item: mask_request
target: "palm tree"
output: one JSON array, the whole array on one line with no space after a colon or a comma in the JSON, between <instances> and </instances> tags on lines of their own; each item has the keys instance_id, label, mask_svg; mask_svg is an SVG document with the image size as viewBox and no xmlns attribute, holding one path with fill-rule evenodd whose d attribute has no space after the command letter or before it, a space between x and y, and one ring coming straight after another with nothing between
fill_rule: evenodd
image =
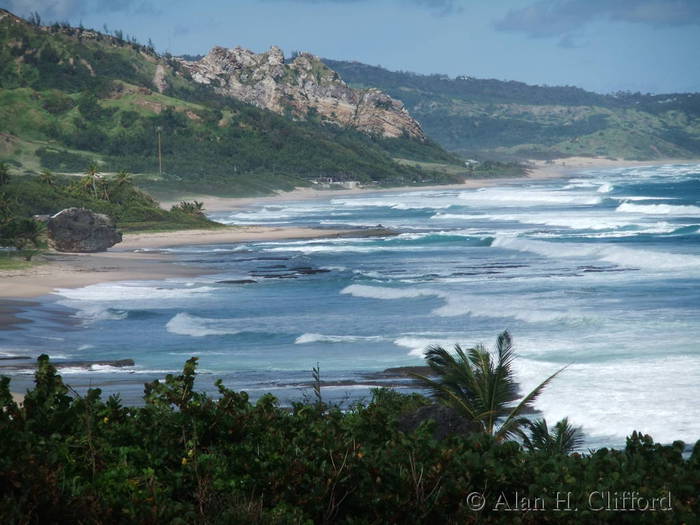
<instances>
[{"instance_id":1,"label":"palm tree","mask_svg":"<svg viewBox=\"0 0 700 525\"><path fill-rule=\"evenodd\" d=\"M116 182L118 187L120 187L132 184L132 179L130 174L125 170L120 170L115 177Z\"/></svg>"},{"instance_id":2,"label":"palm tree","mask_svg":"<svg viewBox=\"0 0 700 525\"><path fill-rule=\"evenodd\" d=\"M179 211L189 215L196 216L204 216L204 203L199 201L193 200L195 201L181 201L175 205L171 206L171 211Z\"/></svg>"},{"instance_id":3,"label":"palm tree","mask_svg":"<svg viewBox=\"0 0 700 525\"><path fill-rule=\"evenodd\" d=\"M83 179L86 187L91 187L94 197L97 198L97 181L100 177L100 173L99 168L96 162L92 162L88 167L85 173L86 177Z\"/></svg>"},{"instance_id":4,"label":"palm tree","mask_svg":"<svg viewBox=\"0 0 700 525\"><path fill-rule=\"evenodd\" d=\"M531 452L538 451L553 454L559 453L566 454L573 452L583 444L583 434L581 428L572 426L566 417L555 424L551 432L547 425L547 421L543 418L533 422L528 422L529 435L523 432L521 434L523 442L523 446Z\"/></svg>"},{"instance_id":5,"label":"palm tree","mask_svg":"<svg viewBox=\"0 0 700 525\"><path fill-rule=\"evenodd\" d=\"M40 181L45 184L49 186L54 186L56 181L54 174L49 170L47 169L43 169L45 170L42 170L39 176Z\"/></svg>"},{"instance_id":6,"label":"palm tree","mask_svg":"<svg viewBox=\"0 0 700 525\"><path fill-rule=\"evenodd\" d=\"M416 374L412 375L432 393L433 397L455 409L468 419L481 426L482 431L493 436L499 441L520 435L520 430L528 421L523 415L526 409L530 408L543 390L563 369L559 370L547 378L521 400L518 391L518 386L513 377L512 365L515 355L510 334L506 330L497 337L495 362L489 351L482 344L465 351L458 344L453 348L456 356L440 346L429 346L425 356L428 365L438 378L434 379ZM518 404L512 404L519 399Z\"/></svg>"}]
</instances>

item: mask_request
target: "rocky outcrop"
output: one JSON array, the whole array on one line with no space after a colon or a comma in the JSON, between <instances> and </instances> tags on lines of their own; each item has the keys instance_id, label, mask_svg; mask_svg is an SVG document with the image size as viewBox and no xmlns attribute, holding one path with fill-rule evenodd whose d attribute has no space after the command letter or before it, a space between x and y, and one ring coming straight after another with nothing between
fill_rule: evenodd
<instances>
[{"instance_id":1,"label":"rocky outcrop","mask_svg":"<svg viewBox=\"0 0 700 525\"><path fill-rule=\"evenodd\" d=\"M216 46L203 58L197 62L180 61L196 82L212 86L217 92L277 113L290 115L298 119L310 119L314 118L359 130L365 133L387 137L407 136L423 141L425 136L418 122L411 117L401 101L394 99L377 89L353 89L346 85L336 72L327 67L318 57L307 53L298 54L292 61L286 61L282 51L274 46L267 52L258 54L242 48L228 49Z\"/></svg>"},{"instance_id":2,"label":"rocky outcrop","mask_svg":"<svg viewBox=\"0 0 700 525\"><path fill-rule=\"evenodd\" d=\"M105 251L122 240L122 234L117 231L112 219L103 214L99 214L84 208L67 208L48 219L48 233L49 245L57 251L80 253Z\"/></svg>"}]
</instances>

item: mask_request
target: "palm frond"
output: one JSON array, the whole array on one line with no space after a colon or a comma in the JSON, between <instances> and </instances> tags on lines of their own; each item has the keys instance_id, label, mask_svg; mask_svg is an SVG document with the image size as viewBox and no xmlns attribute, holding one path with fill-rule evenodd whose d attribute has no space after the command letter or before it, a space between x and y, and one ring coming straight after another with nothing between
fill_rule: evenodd
<instances>
[{"instance_id":1,"label":"palm frond","mask_svg":"<svg viewBox=\"0 0 700 525\"><path fill-rule=\"evenodd\" d=\"M558 375L568 367L568 365L558 370L543 381L521 400L519 404L513 408L507 418L503 423L496 434L496 440L502 440L517 434L518 427L522 425L521 416L523 411L531 406L541 394L545 387Z\"/></svg>"}]
</instances>

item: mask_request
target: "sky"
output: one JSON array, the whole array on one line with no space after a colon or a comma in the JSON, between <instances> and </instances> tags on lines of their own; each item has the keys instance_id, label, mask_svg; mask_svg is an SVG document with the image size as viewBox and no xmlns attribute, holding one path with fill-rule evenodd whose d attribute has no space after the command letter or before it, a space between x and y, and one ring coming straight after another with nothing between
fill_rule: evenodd
<instances>
[{"instance_id":1,"label":"sky","mask_svg":"<svg viewBox=\"0 0 700 525\"><path fill-rule=\"evenodd\" d=\"M293 51L307 51L320 56L340 60L354 60L395 70L520 81L542 85L573 85L601 93L624 91L659 93L700 91L700 0L167 0L0 0L0 6L23 17L36 10L45 21L67 21L98 29L119 29L145 43L150 37L158 51L179 54L205 54L213 46L233 47L240 46L259 52L277 44L288 56Z\"/></svg>"}]
</instances>

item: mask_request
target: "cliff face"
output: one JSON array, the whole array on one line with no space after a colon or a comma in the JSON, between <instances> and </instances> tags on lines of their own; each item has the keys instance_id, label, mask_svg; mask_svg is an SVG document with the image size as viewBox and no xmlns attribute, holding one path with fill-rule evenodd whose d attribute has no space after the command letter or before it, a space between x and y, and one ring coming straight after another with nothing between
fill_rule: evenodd
<instances>
[{"instance_id":1,"label":"cliff face","mask_svg":"<svg viewBox=\"0 0 700 525\"><path fill-rule=\"evenodd\" d=\"M386 137L398 137L405 135L424 142L425 136L418 122L411 117L401 101L394 99L377 89L356 90L348 87L336 72L327 67L318 57L304 52L287 63L282 52L278 47L272 47L268 52L257 54L242 48L229 49L215 47L203 58L196 62L182 61L183 66L189 71L195 82L210 85L220 93L280 114L289 114L298 119L318 118L370 134Z\"/></svg>"}]
</instances>

